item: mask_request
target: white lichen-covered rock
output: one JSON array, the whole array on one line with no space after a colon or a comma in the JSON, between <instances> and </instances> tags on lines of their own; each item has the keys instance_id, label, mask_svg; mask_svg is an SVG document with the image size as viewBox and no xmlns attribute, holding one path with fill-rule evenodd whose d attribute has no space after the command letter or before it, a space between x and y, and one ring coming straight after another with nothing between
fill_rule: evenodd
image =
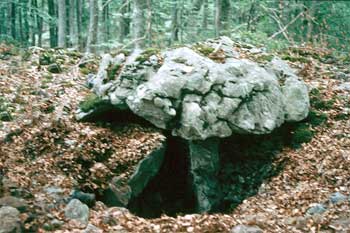
<instances>
[{"instance_id":1,"label":"white lichen-covered rock","mask_svg":"<svg viewBox=\"0 0 350 233\"><path fill-rule=\"evenodd\" d=\"M308 114L309 110L310 104L308 93L308 89L304 81L300 79L295 75L295 71L284 61L279 58L275 57L269 64L269 68L276 74L279 79L282 84L283 82L282 88L283 96L285 100L285 121L290 122L295 122L300 121L306 118Z\"/></svg>"},{"instance_id":2,"label":"white lichen-covered rock","mask_svg":"<svg viewBox=\"0 0 350 233\"><path fill-rule=\"evenodd\" d=\"M202 56L188 48L179 48L164 53L164 63L157 73L146 82L138 87L133 95L128 97L127 104L134 113L146 119L158 127L173 129L173 134L188 139L205 139L211 137L228 137L234 132L260 134L269 133L284 122L284 104L283 95L276 77L268 73L256 64L247 60L240 60L232 58L226 60L224 64L217 63L208 58Z\"/></svg>"},{"instance_id":3,"label":"white lichen-covered rock","mask_svg":"<svg viewBox=\"0 0 350 233\"><path fill-rule=\"evenodd\" d=\"M117 108L130 110L135 114L147 120L159 128L171 130L173 134L189 140L203 140L213 137L227 137L235 133L246 134L264 134L269 133L286 121L300 121L308 115L309 103L308 91L304 82L298 78L288 64L279 59L275 59L263 68L256 63L245 59L239 59L237 53L229 49L235 44L226 37L216 40L211 40L204 43L205 46L209 46L225 54L225 63L217 62L191 49L186 47L169 50L162 53L159 64L153 61L159 57L153 55L145 62L137 61L136 55L127 58L122 70L115 80L105 81L95 81L94 91L104 99L108 99ZM110 56L105 60L114 60ZM100 77L96 80L105 80ZM103 70L107 66L103 64Z\"/></svg>"}]
</instances>

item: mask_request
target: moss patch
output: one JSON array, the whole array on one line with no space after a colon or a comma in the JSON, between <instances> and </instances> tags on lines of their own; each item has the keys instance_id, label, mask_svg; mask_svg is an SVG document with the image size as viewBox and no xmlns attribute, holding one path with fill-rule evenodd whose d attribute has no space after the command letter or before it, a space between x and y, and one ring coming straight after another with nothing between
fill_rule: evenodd
<instances>
[{"instance_id":1,"label":"moss patch","mask_svg":"<svg viewBox=\"0 0 350 233\"><path fill-rule=\"evenodd\" d=\"M314 133L311 128L309 124L301 123L299 125L298 123L292 133L291 142L291 146L295 148L299 148L300 147L302 143L307 143L311 141L314 135Z\"/></svg>"},{"instance_id":2,"label":"moss patch","mask_svg":"<svg viewBox=\"0 0 350 233\"><path fill-rule=\"evenodd\" d=\"M118 74L122 66L119 64L115 64L117 65L110 65L107 70L107 74L108 80L104 80L107 81L115 80L116 75Z\"/></svg>"},{"instance_id":3,"label":"moss patch","mask_svg":"<svg viewBox=\"0 0 350 233\"><path fill-rule=\"evenodd\" d=\"M156 55L160 54L160 49L156 48L149 48L147 49L140 54L135 60L141 63L145 63L144 62L149 60L149 59L152 55Z\"/></svg>"},{"instance_id":4,"label":"moss patch","mask_svg":"<svg viewBox=\"0 0 350 233\"><path fill-rule=\"evenodd\" d=\"M93 109L97 107L100 104L104 102L101 98L94 94L90 94L90 95L86 97L83 101L79 103L79 108L84 112L88 112Z\"/></svg>"},{"instance_id":5,"label":"moss patch","mask_svg":"<svg viewBox=\"0 0 350 233\"><path fill-rule=\"evenodd\" d=\"M310 62L308 61L310 60L302 56L297 56L286 55L282 56L283 61L284 60L287 60L293 62L297 62L306 63Z\"/></svg>"},{"instance_id":6,"label":"moss patch","mask_svg":"<svg viewBox=\"0 0 350 233\"><path fill-rule=\"evenodd\" d=\"M207 46L203 44L196 44L191 48L194 50L202 54L207 57L212 53L216 50L215 49L211 47Z\"/></svg>"},{"instance_id":7,"label":"moss patch","mask_svg":"<svg viewBox=\"0 0 350 233\"><path fill-rule=\"evenodd\" d=\"M305 121L310 123L313 126L317 126L321 125L327 121L327 114L313 110L312 109L309 113L309 114Z\"/></svg>"},{"instance_id":8,"label":"moss patch","mask_svg":"<svg viewBox=\"0 0 350 233\"><path fill-rule=\"evenodd\" d=\"M0 121L10 121L14 118L12 116L9 108L10 106L6 101L5 99L0 97Z\"/></svg>"},{"instance_id":9,"label":"moss patch","mask_svg":"<svg viewBox=\"0 0 350 233\"><path fill-rule=\"evenodd\" d=\"M322 95L320 91L319 90L315 88L310 91L310 99L311 107L318 110L328 110L332 109L333 106L336 100L334 98L329 100L325 100Z\"/></svg>"}]
</instances>

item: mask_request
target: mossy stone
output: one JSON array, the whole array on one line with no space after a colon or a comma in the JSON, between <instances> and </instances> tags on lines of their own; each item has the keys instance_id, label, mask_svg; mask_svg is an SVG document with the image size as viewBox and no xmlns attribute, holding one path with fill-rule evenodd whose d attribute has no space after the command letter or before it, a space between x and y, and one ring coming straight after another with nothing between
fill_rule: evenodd
<instances>
[{"instance_id":1,"label":"mossy stone","mask_svg":"<svg viewBox=\"0 0 350 233\"><path fill-rule=\"evenodd\" d=\"M192 49L204 55L204 56L208 56L215 51L215 49L211 47L207 46L203 44L197 44L193 46Z\"/></svg>"},{"instance_id":2,"label":"mossy stone","mask_svg":"<svg viewBox=\"0 0 350 233\"><path fill-rule=\"evenodd\" d=\"M61 73L62 71L61 67L56 63L52 63L54 64L50 64L48 67L48 71L52 73Z\"/></svg>"},{"instance_id":3,"label":"mossy stone","mask_svg":"<svg viewBox=\"0 0 350 233\"><path fill-rule=\"evenodd\" d=\"M47 53L43 53L39 58L39 64L42 65L49 65L55 62L55 60L52 54Z\"/></svg>"},{"instance_id":4,"label":"mossy stone","mask_svg":"<svg viewBox=\"0 0 350 233\"><path fill-rule=\"evenodd\" d=\"M147 49L140 54L135 60L136 61L142 63L143 63L148 60L149 60L149 59L152 55L156 55L160 53L160 49L156 48L149 48Z\"/></svg>"},{"instance_id":5,"label":"mossy stone","mask_svg":"<svg viewBox=\"0 0 350 233\"><path fill-rule=\"evenodd\" d=\"M3 111L5 112L0 112L0 120L3 121L11 121L13 119L11 115L8 111Z\"/></svg>"},{"instance_id":6,"label":"mossy stone","mask_svg":"<svg viewBox=\"0 0 350 233\"><path fill-rule=\"evenodd\" d=\"M117 64L113 65L110 65L107 70L108 81L114 80L116 75L120 69L121 67L121 65Z\"/></svg>"}]
</instances>

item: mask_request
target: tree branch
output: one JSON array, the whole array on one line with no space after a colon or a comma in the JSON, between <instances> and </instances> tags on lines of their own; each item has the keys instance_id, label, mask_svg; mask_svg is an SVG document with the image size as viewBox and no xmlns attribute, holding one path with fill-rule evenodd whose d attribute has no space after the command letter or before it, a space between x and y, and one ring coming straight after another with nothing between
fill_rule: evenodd
<instances>
[{"instance_id":1,"label":"tree branch","mask_svg":"<svg viewBox=\"0 0 350 233\"><path fill-rule=\"evenodd\" d=\"M291 25L299 18L303 15L303 12L300 12L298 15L287 24L282 28L281 29L281 30L275 33L271 36L270 35L269 39L273 39L274 38L278 35L285 32L288 28Z\"/></svg>"}]
</instances>

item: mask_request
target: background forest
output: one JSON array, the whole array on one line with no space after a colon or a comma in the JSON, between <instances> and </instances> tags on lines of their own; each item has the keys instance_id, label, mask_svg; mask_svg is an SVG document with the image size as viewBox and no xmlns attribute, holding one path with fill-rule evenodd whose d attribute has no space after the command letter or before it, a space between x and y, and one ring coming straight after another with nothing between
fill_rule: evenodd
<instances>
[{"instance_id":1,"label":"background forest","mask_svg":"<svg viewBox=\"0 0 350 233\"><path fill-rule=\"evenodd\" d=\"M177 44L191 43L205 39L225 35L254 44L267 44L272 48L279 48L294 44L310 43L318 46L334 48L341 50L349 50L350 18L350 1L273 0L238 0L161 0L157 1L147 0L91 0L87 1L79 0L1 0L0 5L0 40L15 43L24 47L30 46L57 47L74 47L87 52L112 50L133 45L141 46L162 47Z\"/></svg>"}]
</instances>

